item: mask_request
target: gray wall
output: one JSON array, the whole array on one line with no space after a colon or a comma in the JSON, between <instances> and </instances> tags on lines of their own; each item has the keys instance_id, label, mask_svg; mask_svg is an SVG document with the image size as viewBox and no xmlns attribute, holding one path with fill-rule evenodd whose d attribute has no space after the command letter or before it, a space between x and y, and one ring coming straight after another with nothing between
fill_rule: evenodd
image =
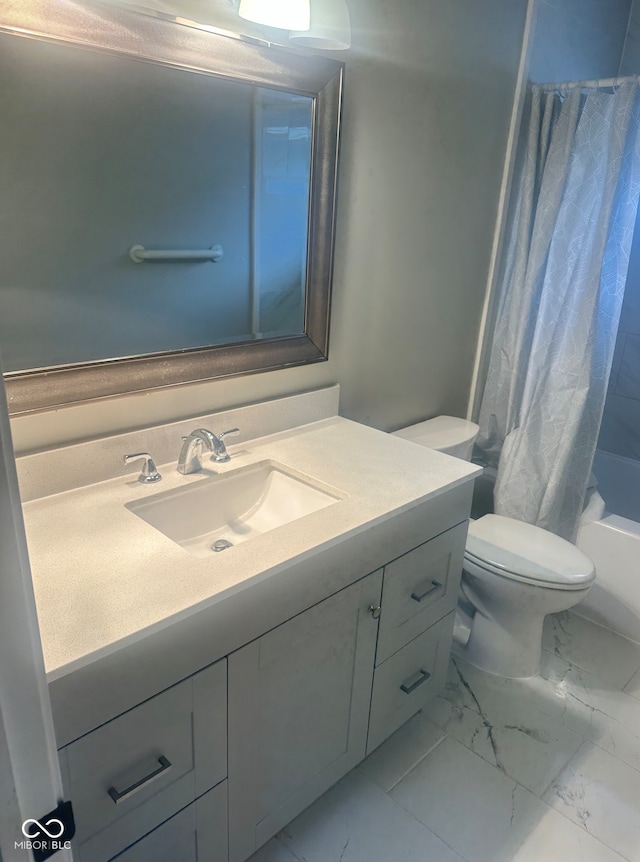
<instances>
[{"instance_id":1,"label":"gray wall","mask_svg":"<svg viewBox=\"0 0 640 862\"><path fill-rule=\"evenodd\" d=\"M19 450L160 422L337 382L342 385L342 414L386 430L442 412L465 414L486 280L527 0L371 0L349 0L353 27L353 50L346 55L336 55L347 62L330 361L319 365L120 398L13 421L14 439Z\"/></svg>"},{"instance_id":2,"label":"gray wall","mask_svg":"<svg viewBox=\"0 0 640 862\"><path fill-rule=\"evenodd\" d=\"M534 82L559 82L615 76L619 73L629 21L632 0L540 0L530 62L529 77Z\"/></svg>"},{"instance_id":3,"label":"gray wall","mask_svg":"<svg viewBox=\"0 0 640 862\"><path fill-rule=\"evenodd\" d=\"M500 0L386 3L360 4L360 39L367 34L361 55L353 60L348 73L347 133L343 154L348 167L342 186L338 272L343 293L333 325L341 347L342 406L344 414L387 431L439 413L465 415L490 257L508 129L522 43L526 3Z\"/></svg>"}]
</instances>

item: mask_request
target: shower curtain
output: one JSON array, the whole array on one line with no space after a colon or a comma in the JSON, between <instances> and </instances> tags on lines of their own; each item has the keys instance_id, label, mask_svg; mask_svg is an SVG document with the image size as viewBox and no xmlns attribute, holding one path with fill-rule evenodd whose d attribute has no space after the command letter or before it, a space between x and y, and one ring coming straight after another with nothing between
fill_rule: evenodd
<instances>
[{"instance_id":1,"label":"shower curtain","mask_svg":"<svg viewBox=\"0 0 640 862\"><path fill-rule=\"evenodd\" d=\"M501 278L501 297L479 419L480 429L478 444L488 464L498 467L495 501L495 512L537 525L574 540L597 443L625 285L640 190L640 83L631 78L615 88L615 93L572 86L561 92L534 85L530 94L528 135L525 144Z\"/></svg>"}]
</instances>

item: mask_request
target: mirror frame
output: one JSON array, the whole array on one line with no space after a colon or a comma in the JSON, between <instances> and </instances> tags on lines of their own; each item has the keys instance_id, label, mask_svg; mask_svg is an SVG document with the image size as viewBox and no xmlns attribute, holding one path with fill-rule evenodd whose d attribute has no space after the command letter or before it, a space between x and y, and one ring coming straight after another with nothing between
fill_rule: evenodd
<instances>
[{"instance_id":1,"label":"mirror frame","mask_svg":"<svg viewBox=\"0 0 640 862\"><path fill-rule=\"evenodd\" d=\"M4 374L10 414L17 415L126 394L320 362L328 359L329 319L333 265L337 170L344 64L336 60L246 37L158 13L143 14L133 9L74 0L3 0L0 15L0 33L67 44L216 77L293 92L313 98L313 123L304 334L45 368Z\"/></svg>"}]
</instances>

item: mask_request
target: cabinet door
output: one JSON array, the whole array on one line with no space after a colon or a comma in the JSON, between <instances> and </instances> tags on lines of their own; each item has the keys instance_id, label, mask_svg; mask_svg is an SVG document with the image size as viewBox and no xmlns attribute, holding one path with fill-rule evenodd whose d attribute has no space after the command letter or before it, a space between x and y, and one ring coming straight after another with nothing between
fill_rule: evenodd
<instances>
[{"instance_id":1,"label":"cabinet door","mask_svg":"<svg viewBox=\"0 0 640 862\"><path fill-rule=\"evenodd\" d=\"M227 862L227 806L226 781L216 787L182 810L135 844L110 861L112 862Z\"/></svg>"},{"instance_id":2,"label":"cabinet door","mask_svg":"<svg viewBox=\"0 0 640 862\"><path fill-rule=\"evenodd\" d=\"M377 631L377 623L368 606L378 607L381 593L382 572L376 572L299 615L229 656L229 820L230 862L242 862L354 766L364 758Z\"/></svg>"}]
</instances>

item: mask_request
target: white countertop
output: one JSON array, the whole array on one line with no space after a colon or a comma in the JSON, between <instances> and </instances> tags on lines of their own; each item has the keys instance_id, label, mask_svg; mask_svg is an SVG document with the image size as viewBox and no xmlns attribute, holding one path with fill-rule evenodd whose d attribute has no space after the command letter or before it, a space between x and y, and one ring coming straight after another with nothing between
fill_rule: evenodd
<instances>
[{"instance_id":1,"label":"white countertop","mask_svg":"<svg viewBox=\"0 0 640 862\"><path fill-rule=\"evenodd\" d=\"M481 471L478 467L350 421L334 417L227 448L233 459L226 465L214 465L206 461L202 473L185 476L176 473L175 462L158 466L164 480L157 485L144 486L128 475L35 500L23 506L47 674L50 681L223 599L347 538L469 480ZM125 508L124 504L268 458L346 493L346 499L208 558L196 558Z\"/></svg>"}]
</instances>

